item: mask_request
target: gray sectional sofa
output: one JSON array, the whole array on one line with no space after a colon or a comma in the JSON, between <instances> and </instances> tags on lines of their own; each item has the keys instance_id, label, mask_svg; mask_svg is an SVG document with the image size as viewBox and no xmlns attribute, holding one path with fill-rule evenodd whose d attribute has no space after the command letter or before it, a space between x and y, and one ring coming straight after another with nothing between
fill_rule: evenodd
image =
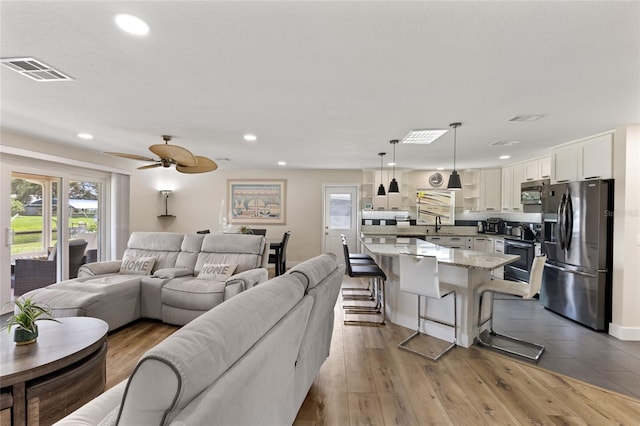
<instances>
[{"instance_id":1,"label":"gray sectional sofa","mask_svg":"<svg viewBox=\"0 0 640 426\"><path fill-rule=\"evenodd\" d=\"M267 266L267 244L264 236L237 234L191 234L156 232L133 232L130 237L122 260L86 264L81 267L76 278L31 291L23 295L48 306L54 317L77 316L89 316L102 319L108 323L110 331L141 318L157 319L170 324L183 325L226 300L268 279ZM202 276L203 269L218 271L223 265L234 273L230 276L215 274Z\"/></svg>"},{"instance_id":2,"label":"gray sectional sofa","mask_svg":"<svg viewBox=\"0 0 640 426\"><path fill-rule=\"evenodd\" d=\"M299 264L284 274L241 293L199 316L150 350L139 360L131 376L60 421L56 425L283 425L292 424L302 403L330 349L334 320L334 309L344 273L344 267L338 265L335 255L324 254Z\"/></svg>"}]
</instances>

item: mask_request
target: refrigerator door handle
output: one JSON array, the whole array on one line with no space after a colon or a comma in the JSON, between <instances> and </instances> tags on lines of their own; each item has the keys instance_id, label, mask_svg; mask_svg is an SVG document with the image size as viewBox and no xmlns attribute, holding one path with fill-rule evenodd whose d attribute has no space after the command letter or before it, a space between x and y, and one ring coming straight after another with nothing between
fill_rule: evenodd
<instances>
[{"instance_id":1,"label":"refrigerator door handle","mask_svg":"<svg viewBox=\"0 0 640 426\"><path fill-rule=\"evenodd\" d=\"M572 235L573 225L573 209L571 195L567 193L566 205L565 209L566 219L565 230L566 234L565 239L565 245L567 250L570 250L571 246Z\"/></svg>"},{"instance_id":2,"label":"refrigerator door handle","mask_svg":"<svg viewBox=\"0 0 640 426\"><path fill-rule=\"evenodd\" d=\"M565 194L563 194L560 201L558 208L557 221L557 230L556 230L559 243L561 249L564 250L564 239L563 222L564 212Z\"/></svg>"},{"instance_id":3,"label":"refrigerator door handle","mask_svg":"<svg viewBox=\"0 0 640 426\"><path fill-rule=\"evenodd\" d=\"M549 263L545 263L545 267L546 267L564 272L570 273L582 276L593 278L597 277L597 275L587 273L558 266Z\"/></svg>"}]
</instances>

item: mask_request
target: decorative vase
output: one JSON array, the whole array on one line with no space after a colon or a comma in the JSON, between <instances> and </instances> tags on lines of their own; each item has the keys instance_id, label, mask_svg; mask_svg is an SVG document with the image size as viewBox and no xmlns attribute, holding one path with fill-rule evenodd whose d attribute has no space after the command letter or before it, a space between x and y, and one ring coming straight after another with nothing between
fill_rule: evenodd
<instances>
[{"instance_id":1,"label":"decorative vase","mask_svg":"<svg viewBox=\"0 0 640 426\"><path fill-rule=\"evenodd\" d=\"M38 335L38 328L36 324L34 333L30 331L18 326L14 332L14 342L18 345L23 345L30 344L36 342Z\"/></svg>"}]
</instances>

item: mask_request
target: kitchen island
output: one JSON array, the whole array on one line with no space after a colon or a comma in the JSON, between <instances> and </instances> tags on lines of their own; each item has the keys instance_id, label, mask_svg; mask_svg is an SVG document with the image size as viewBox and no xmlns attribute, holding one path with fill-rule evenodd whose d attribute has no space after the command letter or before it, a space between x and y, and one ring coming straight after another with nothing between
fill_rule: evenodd
<instances>
[{"instance_id":1,"label":"kitchen island","mask_svg":"<svg viewBox=\"0 0 640 426\"><path fill-rule=\"evenodd\" d=\"M394 323L415 330L417 322L417 296L400 291L399 253L421 256L436 256L438 261L439 277L441 281L457 286L458 338L458 346L468 347L473 343L477 334L477 300L474 290L481 284L490 280L492 270L506 265L519 259L517 255L495 254L443 247L420 239L412 238L380 237L363 237L359 240L363 246L376 260L387 276L385 287L386 298L385 309L387 319ZM429 316L446 321L451 321L453 310L453 299L447 298L442 300L423 299ZM453 332L448 328L434 323L422 321L420 330L449 341L453 341Z\"/></svg>"}]
</instances>

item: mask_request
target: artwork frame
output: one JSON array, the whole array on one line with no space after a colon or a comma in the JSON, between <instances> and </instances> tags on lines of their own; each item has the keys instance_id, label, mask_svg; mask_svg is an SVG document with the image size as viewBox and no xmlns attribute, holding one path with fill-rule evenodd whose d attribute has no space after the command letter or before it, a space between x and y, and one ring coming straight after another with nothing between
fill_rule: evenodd
<instances>
[{"instance_id":1,"label":"artwork frame","mask_svg":"<svg viewBox=\"0 0 640 426\"><path fill-rule=\"evenodd\" d=\"M268 224L281 225L286 224L286 193L287 179L227 179L228 207L228 218L230 224L257 224L264 225Z\"/></svg>"}]
</instances>

